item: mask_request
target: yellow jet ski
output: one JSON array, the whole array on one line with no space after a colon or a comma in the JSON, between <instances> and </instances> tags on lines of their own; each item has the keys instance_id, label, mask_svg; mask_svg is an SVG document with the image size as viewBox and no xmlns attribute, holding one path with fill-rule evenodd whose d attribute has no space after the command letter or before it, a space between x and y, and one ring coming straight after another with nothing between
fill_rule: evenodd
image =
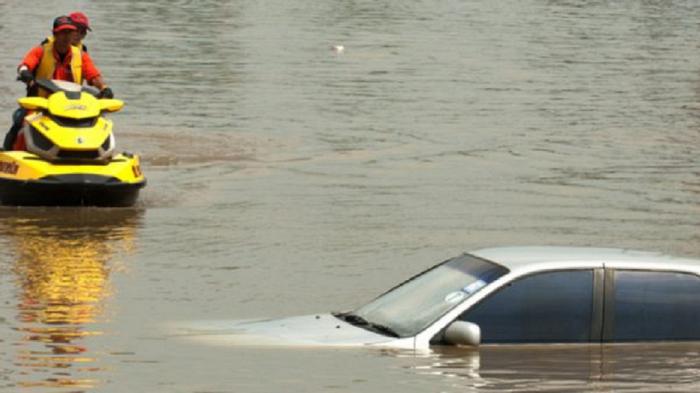
<instances>
[{"instance_id":1,"label":"yellow jet ski","mask_svg":"<svg viewBox=\"0 0 700 393\"><path fill-rule=\"evenodd\" d=\"M39 86L50 93L49 98L37 97L20 98L18 102L28 113L11 151L0 151L0 203L8 205L80 205L103 206L131 206L136 202L140 189L145 186L146 180L141 171L139 156L128 153L115 154L115 140L112 130L112 121L102 115L106 112L120 111L124 104L121 100L97 98L98 92L94 88L57 80L36 80Z\"/></svg>"}]
</instances>

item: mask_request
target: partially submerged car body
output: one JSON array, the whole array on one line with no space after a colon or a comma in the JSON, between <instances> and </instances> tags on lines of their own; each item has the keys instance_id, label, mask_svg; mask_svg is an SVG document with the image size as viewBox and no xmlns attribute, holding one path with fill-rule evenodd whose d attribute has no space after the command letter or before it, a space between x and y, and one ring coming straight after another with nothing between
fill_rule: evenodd
<instances>
[{"instance_id":1,"label":"partially submerged car body","mask_svg":"<svg viewBox=\"0 0 700 393\"><path fill-rule=\"evenodd\" d=\"M331 314L326 313L274 319L242 321L201 321L196 325L188 324L184 332L180 326L177 332L197 341L217 345L317 347L322 346L345 347L371 346L375 345L399 348L413 348L414 341L412 337L405 339L398 339L373 332L343 321Z\"/></svg>"},{"instance_id":2,"label":"partially submerged car body","mask_svg":"<svg viewBox=\"0 0 700 393\"><path fill-rule=\"evenodd\" d=\"M444 329L459 318L481 325L484 343L553 343L576 342L582 343L638 341L700 340L700 329L691 337L675 337L670 334L662 337L619 337L615 336L616 320L616 311L625 311L616 303L617 289L616 284L619 275L639 274L679 276L679 280L687 284L688 279L692 280L693 291L700 295L700 260L680 258L649 252L603 248L543 247L509 247L477 250L471 254L499 263L509 269L509 273L447 313L427 329L415 336L415 348L427 348ZM553 312L543 307L538 307L538 318L560 317L559 321L552 323L552 328L547 331L551 336L533 334L534 338L524 338L516 332L515 337L504 335L492 337L494 333L482 319L478 307L489 302L498 303L495 297L528 280L535 283L529 289L533 291L541 290L552 281L542 279L567 274L590 278L590 284L577 288L573 282L566 282L554 291L542 294L549 304L562 300L568 295L570 299L568 307L560 307ZM644 299L640 296L633 299L626 298L627 308L631 308L634 301L658 302L664 306L673 307L673 303L659 299ZM588 326L577 326L570 321L578 314L585 314L588 308L590 313L587 318ZM518 327L523 330L530 328L527 322L511 320L498 327ZM508 317L506 308L511 304L500 302L498 312ZM692 302L698 316L700 312L700 297L695 297ZM568 334L577 327L583 333L577 337ZM521 291L519 298L527 302L527 291ZM579 297L585 290L589 295L587 299ZM700 327L700 320L693 323ZM676 331L684 328L675 326ZM566 313L575 315L566 317ZM638 321L642 324L649 321Z\"/></svg>"},{"instance_id":3,"label":"partially submerged car body","mask_svg":"<svg viewBox=\"0 0 700 393\"><path fill-rule=\"evenodd\" d=\"M226 323L218 327L210 325L206 332L199 329L191 329L187 335L218 344L316 346L373 346L412 349L428 349L430 345L450 343L478 345L482 334L484 343L610 342L625 341L700 340L700 261L667 256L655 253L616 249L557 247L505 247L479 250L448 260L406 281L353 312L315 315L260 321ZM648 316L654 309L664 314L661 319ZM662 299L655 299L661 287L669 295ZM418 304L412 311L407 307Z\"/></svg>"}]
</instances>

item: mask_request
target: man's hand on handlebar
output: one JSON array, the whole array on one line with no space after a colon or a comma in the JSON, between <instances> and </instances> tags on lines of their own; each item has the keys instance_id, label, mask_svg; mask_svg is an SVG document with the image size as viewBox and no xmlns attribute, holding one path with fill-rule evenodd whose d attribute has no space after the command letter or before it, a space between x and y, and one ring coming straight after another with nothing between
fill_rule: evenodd
<instances>
[{"instance_id":1,"label":"man's hand on handlebar","mask_svg":"<svg viewBox=\"0 0 700 393\"><path fill-rule=\"evenodd\" d=\"M19 72L17 79L23 82L28 85L32 84L34 81L34 76L31 71L30 71L26 68L22 68Z\"/></svg>"},{"instance_id":2,"label":"man's hand on handlebar","mask_svg":"<svg viewBox=\"0 0 700 393\"><path fill-rule=\"evenodd\" d=\"M107 98L109 99L114 98L114 95L110 87L105 87L101 90L100 95L99 99L100 98Z\"/></svg>"}]
</instances>

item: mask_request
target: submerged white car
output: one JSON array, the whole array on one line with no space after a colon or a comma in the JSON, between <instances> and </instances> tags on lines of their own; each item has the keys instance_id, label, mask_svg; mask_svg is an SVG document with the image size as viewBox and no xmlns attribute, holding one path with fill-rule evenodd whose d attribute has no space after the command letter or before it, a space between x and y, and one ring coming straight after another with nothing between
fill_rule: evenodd
<instances>
[{"instance_id":1,"label":"submerged white car","mask_svg":"<svg viewBox=\"0 0 700 393\"><path fill-rule=\"evenodd\" d=\"M257 321L245 321L212 328L205 332L190 331L190 336L219 344L317 346L374 346L425 350L432 345L474 345L496 343L581 343L700 340L700 260L676 258L648 252L595 248L545 247L510 247L477 250L445 261L413 277L354 311Z\"/></svg>"}]
</instances>

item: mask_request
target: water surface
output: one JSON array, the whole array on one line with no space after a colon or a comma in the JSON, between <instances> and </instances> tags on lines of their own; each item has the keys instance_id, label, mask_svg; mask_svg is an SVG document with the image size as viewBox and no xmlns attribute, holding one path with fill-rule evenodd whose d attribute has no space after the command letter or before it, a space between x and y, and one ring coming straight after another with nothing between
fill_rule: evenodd
<instances>
[{"instance_id":1,"label":"water surface","mask_svg":"<svg viewBox=\"0 0 700 393\"><path fill-rule=\"evenodd\" d=\"M0 4L3 16L0 68L0 102L8 125L22 87L14 81L16 64L25 52L48 34L53 17L79 9L87 13L95 27L85 44L126 109L113 115L120 148L142 154L149 183L135 209L0 209L0 238L0 390L15 392L120 392L419 391L697 391L698 348L692 345L483 348L478 351L439 348L429 354L356 350L301 351L202 347L168 337L160 328L167 322L283 316L354 308L416 272L468 249L502 245L556 245L625 247L700 258L700 103L699 8L691 1L375 1L70 1L60 0L36 8L12 2ZM333 52L333 45L344 45L344 53Z\"/></svg>"}]
</instances>

